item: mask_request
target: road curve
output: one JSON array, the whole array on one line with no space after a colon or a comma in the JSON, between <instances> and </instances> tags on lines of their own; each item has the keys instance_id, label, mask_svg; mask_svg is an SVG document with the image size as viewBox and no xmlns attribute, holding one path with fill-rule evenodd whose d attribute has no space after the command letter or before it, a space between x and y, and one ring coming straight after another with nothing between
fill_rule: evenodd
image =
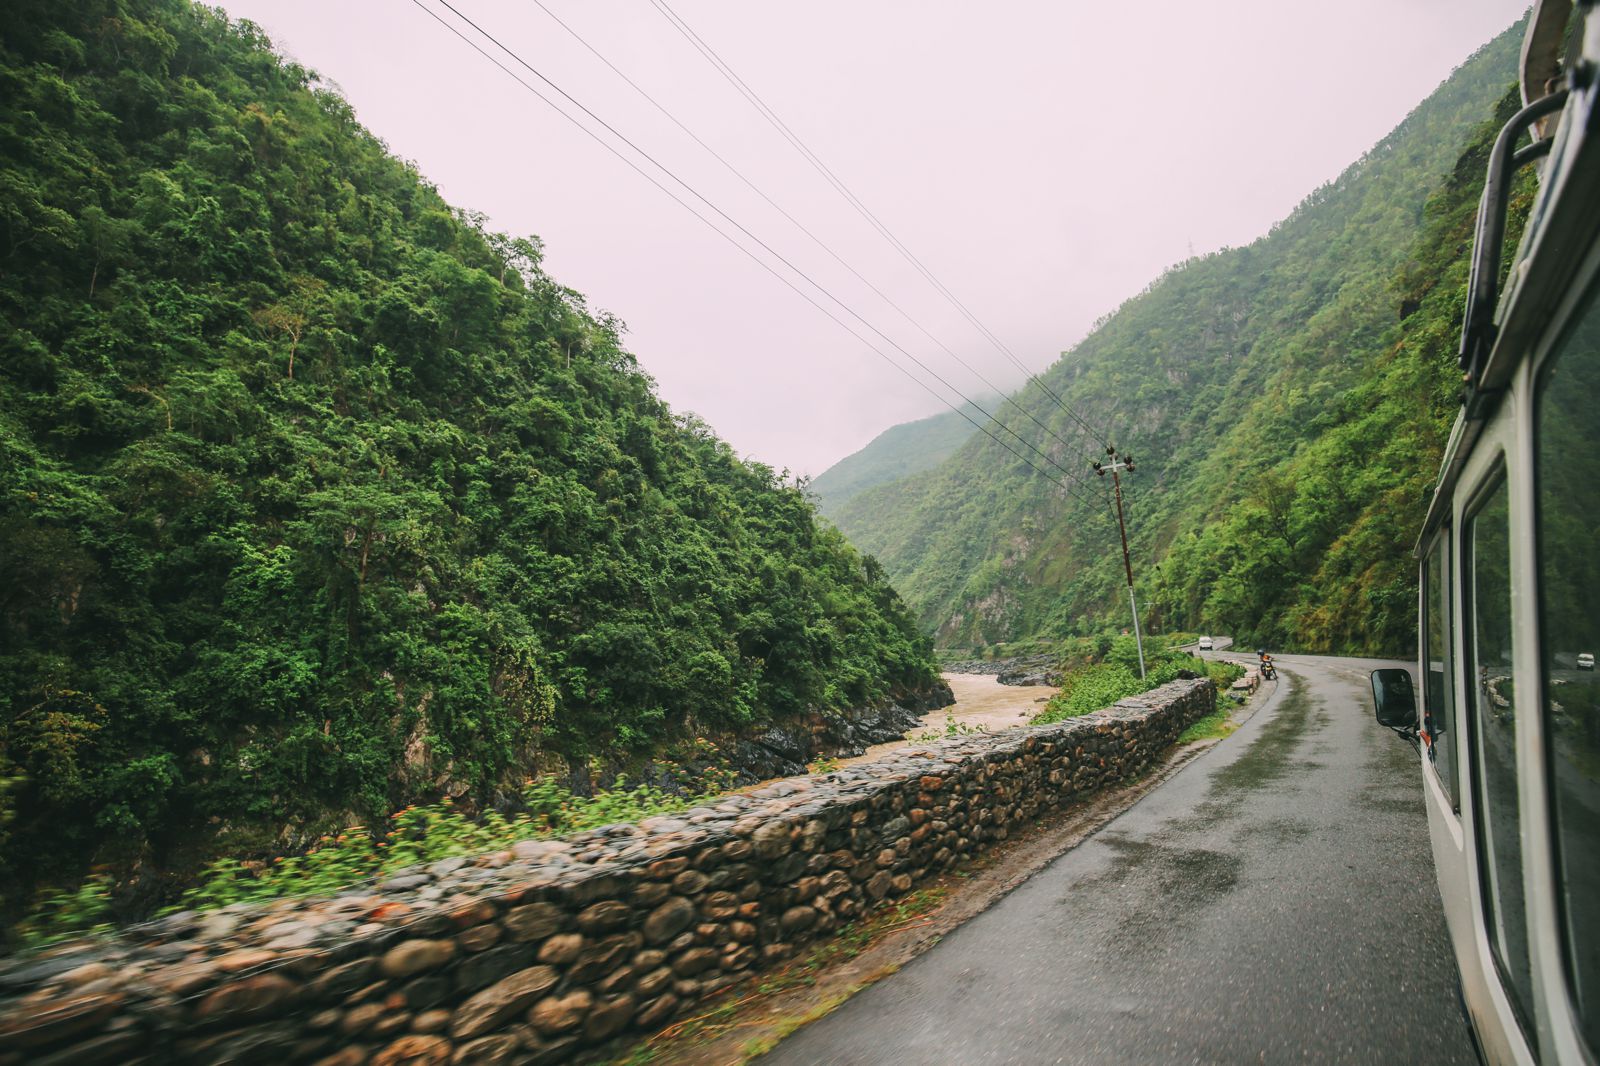
<instances>
[{"instance_id":1,"label":"road curve","mask_svg":"<svg viewBox=\"0 0 1600 1066\"><path fill-rule=\"evenodd\" d=\"M1291 656L1277 659L1283 675L1262 709L1241 728L1111 823L921 957L792 1036L760 1060L765 1066L788 1064L1173 1063L1313 1062L1475 1064L1457 1001L1456 978L1434 880L1416 764L1406 743L1372 723L1366 671L1404 663Z\"/></svg>"}]
</instances>

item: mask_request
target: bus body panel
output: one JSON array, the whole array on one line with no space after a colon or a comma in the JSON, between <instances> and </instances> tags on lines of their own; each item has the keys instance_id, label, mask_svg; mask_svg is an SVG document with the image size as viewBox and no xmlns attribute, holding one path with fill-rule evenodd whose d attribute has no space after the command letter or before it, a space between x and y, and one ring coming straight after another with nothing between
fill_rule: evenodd
<instances>
[{"instance_id":1,"label":"bus body panel","mask_svg":"<svg viewBox=\"0 0 1600 1066\"><path fill-rule=\"evenodd\" d=\"M1517 650L1516 683L1531 712L1518 717L1518 754L1522 806L1530 814L1523 819L1524 876L1540 1044L1547 1062L1593 1063L1577 1035L1579 1019L1568 989L1559 904L1562 887L1550 826L1552 757L1543 709L1548 703L1539 623L1540 597L1535 459L1536 387L1541 373L1576 319L1584 313L1600 280L1600 243L1593 244L1530 356L1522 360L1510 389L1520 476L1524 489L1513 509L1517 610L1521 617L1518 632L1535 634Z\"/></svg>"},{"instance_id":2,"label":"bus body panel","mask_svg":"<svg viewBox=\"0 0 1600 1066\"><path fill-rule=\"evenodd\" d=\"M1460 815L1458 823L1435 779L1430 785L1441 803L1428 805L1441 898L1462 980L1462 993L1485 1061L1493 1066L1531 1066L1538 1061L1516 1015L1496 967L1485 921L1484 873L1479 864L1479 776L1474 751L1477 707L1465 672L1471 660L1469 598L1463 588L1468 567L1462 530L1466 529L1480 499L1503 481L1514 512L1526 483L1514 429L1515 398L1508 394L1484 425L1462 467L1450 505L1451 567L1445 578L1457 587L1451 603L1450 637L1453 644L1454 672L1448 682L1456 686L1458 723L1453 741L1459 771ZM1526 749L1521 741L1521 727L1535 715L1517 714L1519 761ZM1519 542L1512 527L1511 556L1517 559ZM1519 656L1527 642L1519 640L1513 652ZM1424 767L1425 777L1434 778L1432 767ZM1517 633L1515 607L1513 602L1513 628Z\"/></svg>"},{"instance_id":3,"label":"bus body panel","mask_svg":"<svg viewBox=\"0 0 1600 1066\"><path fill-rule=\"evenodd\" d=\"M1555 843L1554 739L1548 735L1546 677L1555 678L1554 654L1572 655L1543 631L1538 484L1538 391L1543 365L1562 351L1572 323L1600 311L1600 123L1597 118L1600 18L1580 9L1568 47L1585 58L1564 109L1539 129L1553 141L1528 223L1496 314L1496 340L1446 448L1437 492L1419 539L1419 677L1435 676L1454 693L1454 736L1436 738L1454 753L1458 813L1426 747L1421 754L1424 793L1442 907L1461 977L1462 995L1485 1061L1492 1064L1565 1063L1600 1066L1595 1050L1586 1044L1568 964L1562 875ZM1449 586L1449 618L1430 617L1440 591L1430 586L1429 567L1441 537L1449 542L1438 581ZM1541 0L1533 14L1546 50L1559 41L1551 10L1573 11L1563 0ZM1429 628L1442 624L1453 663L1429 662ZM1496 511L1484 526L1475 525L1481 506L1493 499ZM1568 376L1557 386L1564 391L1597 383ZM1503 521L1504 550L1496 532Z\"/></svg>"}]
</instances>

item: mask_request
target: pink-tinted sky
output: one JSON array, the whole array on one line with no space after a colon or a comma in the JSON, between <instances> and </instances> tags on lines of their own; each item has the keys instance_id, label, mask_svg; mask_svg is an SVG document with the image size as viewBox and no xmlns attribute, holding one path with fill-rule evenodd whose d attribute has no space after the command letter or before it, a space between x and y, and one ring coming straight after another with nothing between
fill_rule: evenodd
<instances>
[{"instance_id":1,"label":"pink-tinted sky","mask_svg":"<svg viewBox=\"0 0 1600 1066\"><path fill-rule=\"evenodd\" d=\"M1031 369L1042 369L1085 335L1093 322L1186 255L1250 242L1389 131L1469 54L1519 17L1526 0L1349 0L1333 5L1261 0L1102 2L1022 0L815 0L801 5L741 0L667 0L898 237ZM418 4L454 21L438 0L222 0L226 11L264 26L281 50L341 88L364 123L460 206L485 212L494 228L544 239L549 272L629 324L628 344L675 408L699 413L743 454L798 472L818 473L890 425L946 408L431 19ZM933 334L999 385L1015 385L1022 375L863 221L646 0L539 0ZM449 1L969 396L988 389L620 80L532 0Z\"/></svg>"}]
</instances>

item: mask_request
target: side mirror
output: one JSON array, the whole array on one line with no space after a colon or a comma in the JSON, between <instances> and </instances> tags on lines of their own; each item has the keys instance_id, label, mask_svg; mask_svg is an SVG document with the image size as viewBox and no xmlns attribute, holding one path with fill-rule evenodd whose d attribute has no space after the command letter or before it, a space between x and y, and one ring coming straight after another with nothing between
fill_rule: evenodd
<instances>
[{"instance_id":1,"label":"side mirror","mask_svg":"<svg viewBox=\"0 0 1600 1066\"><path fill-rule=\"evenodd\" d=\"M1418 719L1414 688L1409 671L1402 669L1381 669L1371 672L1371 681L1374 697L1377 723L1386 727L1404 730L1415 729Z\"/></svg>"}]
</instances>

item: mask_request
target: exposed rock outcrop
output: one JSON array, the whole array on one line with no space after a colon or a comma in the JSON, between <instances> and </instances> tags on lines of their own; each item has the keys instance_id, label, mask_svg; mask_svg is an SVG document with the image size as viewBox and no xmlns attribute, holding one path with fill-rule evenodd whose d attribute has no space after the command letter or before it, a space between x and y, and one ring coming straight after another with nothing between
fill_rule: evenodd
<instances>
[{"instance_id":1,"label":"exposed rock outcrop","mask_svg":"<svg viewBox=\"0 0 1600 1066\"><path fill-rule=\"evenodd\" d=\"M820 758L841 758L861 755L872 745L898 740L921 725L922 715L955 702L949 686L942 682L927 691L902 695L898 702L868 708L831 712L813 712L803 718L768 726L756 733L739 738L733 749L732 767L751 781L804 774L809 763Z\"/></svg>"},{"instance_id":2,"label":"exposed rock outcrop","mask_svg":"<svg viewBox=\"0 0 1600 1066\"><path fill-rule=\"evenodd\" d=\"M1056 658L1048 653L995 660L969 660L948 664L943 667L946 672L985 675L995 675L999 683L1009 685L1059 685L1062 679Z\"/></svg>"}]
</instances>

